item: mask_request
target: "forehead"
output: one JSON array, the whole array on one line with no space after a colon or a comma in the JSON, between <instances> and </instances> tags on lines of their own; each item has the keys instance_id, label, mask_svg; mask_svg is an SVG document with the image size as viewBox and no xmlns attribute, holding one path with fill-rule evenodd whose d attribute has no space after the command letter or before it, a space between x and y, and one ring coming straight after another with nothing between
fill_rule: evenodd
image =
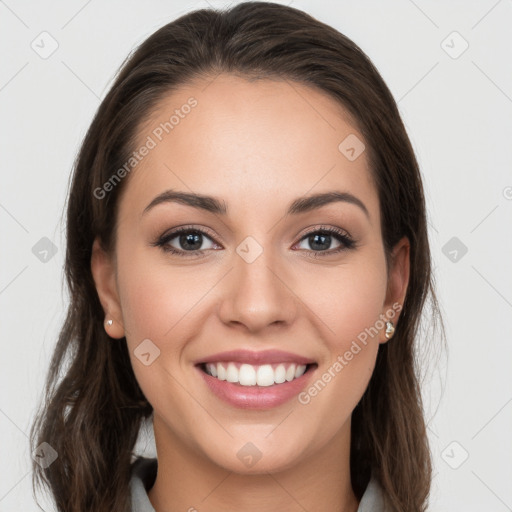
<instances>
[{"instance_id":1,"label":"forehead","mask_svg":"<svg viewBox=\"0 0 512 512\"><path fill-rule=\"evenodd\" d=\"M130 210L142 211L154 196L169 188L224 198L229 205L252 208L272 200L272 205L285 205L298 196L335 189L363 196L369 210L377 208L376 193L368 167L367 151L362 151L364 141L351 117L340 104L326 94L308 86L285 80L279 81L266 79L252 80L232 75L221 75L194 81L165 96L140 127L135 150L145 145L149 148L130 174L123 200L130 202ZM345 141L362 153L355 159L347 158L346 145Z\"/></svg>"}]
</instances>

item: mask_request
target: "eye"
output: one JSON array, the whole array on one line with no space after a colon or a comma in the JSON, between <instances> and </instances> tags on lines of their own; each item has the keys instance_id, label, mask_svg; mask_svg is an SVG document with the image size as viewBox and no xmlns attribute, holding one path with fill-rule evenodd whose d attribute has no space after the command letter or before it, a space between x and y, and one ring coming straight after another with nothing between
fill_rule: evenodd
<instances>
[{"instance_id":1,"label":"eye","mask_svg":"<svg viewBox=\"0 0 512 512\"><path fill-rule=\"evenodd\" d=\"M341 252L341 251L351 249L355 247L355 241L344 231L338 228L330 227L322 227L314 231L311 231L304 236L299 243L301 245L309 245L310 249L305 248L306 252L313 253L315 257L319 256L330 255ZM333 241L339 244L334 248L330 248Z\"/></svg>"},{"instance_id":2,"label":"eye","mask_svg":"<svg viewBox=\"0 0 512 512\"><path fill-rule=\"evenodd\" d=\"M164 251L184 257L192 256L196 256L206 250L210 249L214 249L220 246L214 242L207 232L201 229L184 226L163 235L152 245L161 247Z\"/></svg>"},{"instance_id":3,"label":"eye","mask_svg":"<svg viewBox=\"0 0 512 512\"><path fill-rule=\"evenodd\" d=\"M151 245L160 247L164 251L182 257L198 257L205 256L205 252L209 249L217 250L222 247L213 240L213 235L203 229L196 228L192 226L182 226L171 231L163 235L155 242ZM300 242L294 246L304 250L315 257L320 257L332 255L355 247L355 242L347 232L338 228L326 226L321 226L315 230L311 231L301 238ZM337 247L331 248L333 242L337 243ZM303 245L309 245L310 249L303 247Z\"/></svg>"}]
</instances>

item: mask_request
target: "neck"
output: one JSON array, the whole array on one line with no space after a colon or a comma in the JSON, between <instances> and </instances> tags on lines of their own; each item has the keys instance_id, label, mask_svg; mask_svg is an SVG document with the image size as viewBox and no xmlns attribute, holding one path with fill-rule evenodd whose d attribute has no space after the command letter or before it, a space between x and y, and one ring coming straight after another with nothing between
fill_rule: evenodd
<instances>
[{"instance_id":1,"label":"neck","mask_svg":"<svg viewBox=\"0 0 512 512\"><path fill-rule=\"evenodd\" d=\"M350 421L335 438L327 442L323 449L313 455L306 456L287 470L257 474L239 474L221 467L175 438L155 414L154 427L158 459L158 470L154 485L148 492L148 496L156 512L232 512L254 512L264 510L279 510L283 512L323 512L327 510L339 512L357 512L358 502L351 485L349 461L350 457Z\"/></svg>"}]
</instances>

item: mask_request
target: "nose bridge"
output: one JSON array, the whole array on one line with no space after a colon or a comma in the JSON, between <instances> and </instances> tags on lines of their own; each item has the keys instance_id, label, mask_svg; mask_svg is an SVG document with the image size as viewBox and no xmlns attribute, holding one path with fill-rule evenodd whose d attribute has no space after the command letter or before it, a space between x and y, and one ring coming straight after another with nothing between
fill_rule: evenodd
<instances>
[{"instance_id":1,"label":"nose bridge","mask_svg":"<svg viewBox=\"0 0 512 512\"><path fill-rule=\"evenodd\" d=\"M227 288L220 311L222 319L225 323L240 323L245 325L249 330L254 331L274 323L290 323L295 316L296 305L293 294L285 285L286 279L283 263L279 258L278 251L269 244L270 237L266 237L265 246L257 241L255 237L249 236L237 245L233 258L233 271L229 273L230 284Z\"/></svg>"}]
</instances>

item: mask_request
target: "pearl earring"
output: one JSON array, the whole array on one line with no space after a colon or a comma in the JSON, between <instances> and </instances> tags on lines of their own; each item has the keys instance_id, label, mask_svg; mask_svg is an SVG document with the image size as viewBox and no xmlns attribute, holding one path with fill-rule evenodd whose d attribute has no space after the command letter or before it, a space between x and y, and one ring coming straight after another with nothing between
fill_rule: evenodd
<instances>
[{"instance_id":1,"label":"pearl earring","mask_svg":"<svg viewBox=\"0 0 512 512\"><path fill-rule=\"evenodd\" d=\"M393 323L394 322L388 321L386 322L386 326L385 335L386 339L390 339L393 335L395 331L395 327Z\"/></svg>"},{"instance_id":2,"label":"pearl earring","mask_svg":"<svg viewBox=\"0 0 512 512\"><path fill-rule=\"evenodd\" d=\"M106 325L109 327L111 327L113 325L113 321L114 320L110 319L106 321Z\"/></svg>"}]
</instances>

